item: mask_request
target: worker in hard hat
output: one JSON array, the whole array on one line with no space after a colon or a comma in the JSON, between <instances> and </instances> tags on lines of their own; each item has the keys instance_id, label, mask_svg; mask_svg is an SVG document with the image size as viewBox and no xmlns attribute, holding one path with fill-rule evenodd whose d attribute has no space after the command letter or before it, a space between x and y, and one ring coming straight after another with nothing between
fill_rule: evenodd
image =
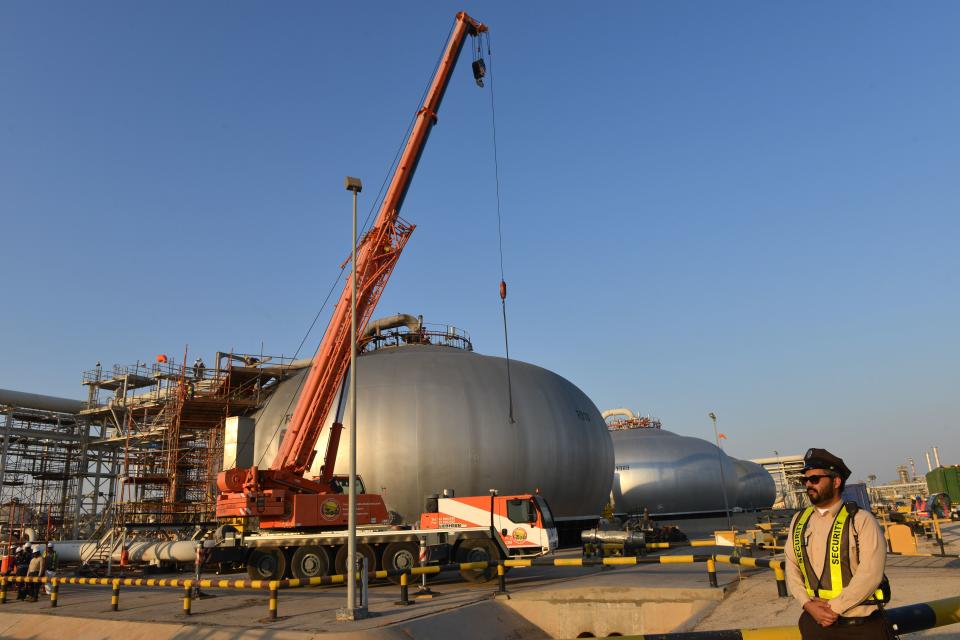
<instances>
[{"instance_id":1,"label":"worker in hard hat","mask_svg":"<svg viewBox=\"0 0 960 640\"><path fill-rule=\"evenodd\" d=\"M44 562L42 552L40 548L33 549L33 554L28 566L27 573L27 578L38 578L42 577L44 570ZM27 585L28 588L26 600L29 602L37 602L39 593L40 582L32 582Z\"/></svg>"},{"instance_id":2,"label":"worker in hard hat","mask_svg":"<svg viewBox=\"0 0 960 640\"><path fill-rule=\"evenodd\" d=\"M195 361L193 365L193 372L195 380L202 380L205 370L205 364L202 358L198 357Z\"/></svg>"},{"instance_id":3,"label":"worker in hard hat","mask_svg":"<svg viewBox=\"0 0 960 640\"><path fill-rule=\"evenodd\" d=\"M58 567L58 558L53 541L48 541L46 547L44 554L44 573L45 577L51 580L55 578ZM44 584L44 592L48 595L52 594L53 586L51 581Z\"/></svg>"},{"instance_id":4,"label":"worker in hard hat","mask_svg":"<svg viewBox=\"0 0 960 640\"><path fill-rule=\"evenodd\" d=\"M15 560L16 566L15 575L19 577L26 577L32 557L32 548L29 542L19 548L20 550ZM18 587L17 600L22 600L26 599L28 592L27 586L25 582L19 582Z\"/></svg>"}]
</instances>

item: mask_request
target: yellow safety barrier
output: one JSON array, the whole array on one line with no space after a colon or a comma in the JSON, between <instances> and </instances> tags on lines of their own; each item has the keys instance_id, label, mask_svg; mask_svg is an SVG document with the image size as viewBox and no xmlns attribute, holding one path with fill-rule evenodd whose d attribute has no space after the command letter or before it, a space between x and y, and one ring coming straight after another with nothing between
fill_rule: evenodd
<instances>
[{"instance_id":1,"label":"yellow safety barrier","mask_svg":"<svg viewBox=\"0 0 960 640\"><path fill-rule=\"evenodd\" d=\"M501 561L455 563L411 568L405 571L375 571L368 574L371 578L400 577L401 597L397 604L410 605L408 590L411 576L432 575L450 571L477 571L495 568L498 581L497 594L506 594L506 568L513 567L552 566L561 567L592 567L636 566L643 564L670 564L705 563L710 586L717 587L716 562L755 567L759 566L773 568L780 588L783 577L783 561L760 558L744 558L736 556L683 554L662 556L628 556L597 558L540 558L508 559ZM111 588L111 611L119 611L121 587L172 588L182 589L182 609L185 616L191 616L195 588L269 590L268 601L269 620L278 619L279 590L345 584L346 575L338 574L307 579L263 580L130 578L49 578L6 576L0 577L0 604L7 603L9 584L28 583L45 583L51 585L51 607L57 607L61 585L80 585Z\"/></svg>"},{"instance_id":2,"label":"yellow safety barrier","mask_svg":"<svg viewBox=\"0 0 960 640\"><path fill-rule=\"evenodd\" d=\"M752 567L760 567L772 569L774 572L779 597L788 597L785 580L784 561L770 558L758 558L724 555L713 556L717 562Z\"/></svg>"},{"instance_id":3,"label":"yellow safety barrier","mask_svg":"<svg viewBox=\"0 0 960 640\"><path fill-rule=\"evenodd\" d=\"M953 624L960 622L960 596L930 602L913 604L884 610L885 616L895 632L902 635ZM676 633L623 636L623 640L800 640L800 633L797 625L748 629L733 629Z\"/></svg>"}]
</instances>

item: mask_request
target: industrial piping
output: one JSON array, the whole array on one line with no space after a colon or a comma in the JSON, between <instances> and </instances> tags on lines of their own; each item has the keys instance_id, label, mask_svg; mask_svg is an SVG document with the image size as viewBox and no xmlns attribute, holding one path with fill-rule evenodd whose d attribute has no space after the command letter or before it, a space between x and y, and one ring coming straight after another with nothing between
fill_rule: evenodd
<instances>
[{"instance_id":1,"label":"industrial piping","mask_svg":"<svg viewBox=\"0 0 960 640\"><path fill-rule=\"evenodd\" d=\"M613 409L610 409L602 412L601 416L605 420L609 417L619 415L623 415L629 420L635 420L636 418L635 414L631 410L627 408L617 408Z\"/></svg>"},{"instance_id":2,"label":"industrial piping","mask_svg":"<svg viewBox=\"0 0 960 640\"><path fill-rule=\"evenodd\" d=\"M129 543L128 554L131 561L155 564L161 562L194 562L198 541L193 541L142 541ZM89 541L54 541L54 547L60 560L67 562L79 562L94 553L99 544ZM113 553L113 561L120 562L121 550L119 545Z\"/></svg>"},{"instance_id":3,"label":"industrial piping","mask_svg":"<svg viewBox=\"0 0 960 640\"><path fill-rule=\"evenodd\" d=\"M422 316L417 317L407 314L398 314L370 321L360 339L363 340L379 334L382 330L406 326L411 332L418 331L422 328Z\"/></svg>"},{"instance_id":4,"label":"industrial piping","mask_svg":"<svg viewBox=\"0 0 960 640\"><path fill-rule=\"evenodd\" d=\"M75 414L86 408L87 403L83 401L4 389L0 389L0 406L6 405L13 407L26 408L64 413Z\"/></svg>"}]
</instances>

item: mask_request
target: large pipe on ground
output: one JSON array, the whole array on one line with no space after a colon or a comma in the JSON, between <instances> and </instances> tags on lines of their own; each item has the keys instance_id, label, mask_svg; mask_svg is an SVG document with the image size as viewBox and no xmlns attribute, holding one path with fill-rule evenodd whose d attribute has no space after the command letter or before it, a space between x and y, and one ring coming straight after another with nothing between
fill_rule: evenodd
<instances>
[{"instance_id":1,"label":"large pipe on ground","mask_svg":"<svg viewBox=\"0 0 960 640\"><path fill-rule=\"evenodd\" d=\"M5 405L17 408L25 408L63 413L76 414L85 409L87 403L83 401L4 389L0 389L0 406Z\"/></svg>"},{"instance_id":2,"label":"large pipe on ground","mask_svg":"<svg viewBox=\"0 0 960 640\"><path fill-rule=\"evenodd\" d=\"M645 549L645 533L637 531L609 530L592 529L581 531L581 542L583 545L590 544L620 544L624 545L624 551L627 555L630 550L641 550Z\"/></svg>"},{"instance_id":3,"label":"large pipe on ground","mask_svg":"<svg viewBox=\"0 0 960 640\"><path fill-rule=\"evenodd\" d=\"M197 545L196 541L141 541L129 543L128 548L130 562L157 564L161 562L194 562ZM96 542L86 541L55 541L54 546L59 560L67 562L78 562L92 555L98 546ZM121 549L119 545L113 554L113 562L120 562Z\"/></svg>"}]
</instances>

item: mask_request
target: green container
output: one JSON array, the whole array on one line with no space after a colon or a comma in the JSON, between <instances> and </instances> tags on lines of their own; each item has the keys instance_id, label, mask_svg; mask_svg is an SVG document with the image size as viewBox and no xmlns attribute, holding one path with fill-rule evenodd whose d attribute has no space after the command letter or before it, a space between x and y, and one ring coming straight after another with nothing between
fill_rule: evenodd
<instances>
[{"instance_id":1,"label":"green container","mask_svg":"<svg viewBox=\"0 0 960 640\"><path fill-rule=\"evenodd\" d=\"M960 503L960 466L952 466L950 467L941 467L931 471L926 474L926 481L928 490L931 494L938 493L943 493L947 494L953 504Z\"/></svg>"}]
</instances>

